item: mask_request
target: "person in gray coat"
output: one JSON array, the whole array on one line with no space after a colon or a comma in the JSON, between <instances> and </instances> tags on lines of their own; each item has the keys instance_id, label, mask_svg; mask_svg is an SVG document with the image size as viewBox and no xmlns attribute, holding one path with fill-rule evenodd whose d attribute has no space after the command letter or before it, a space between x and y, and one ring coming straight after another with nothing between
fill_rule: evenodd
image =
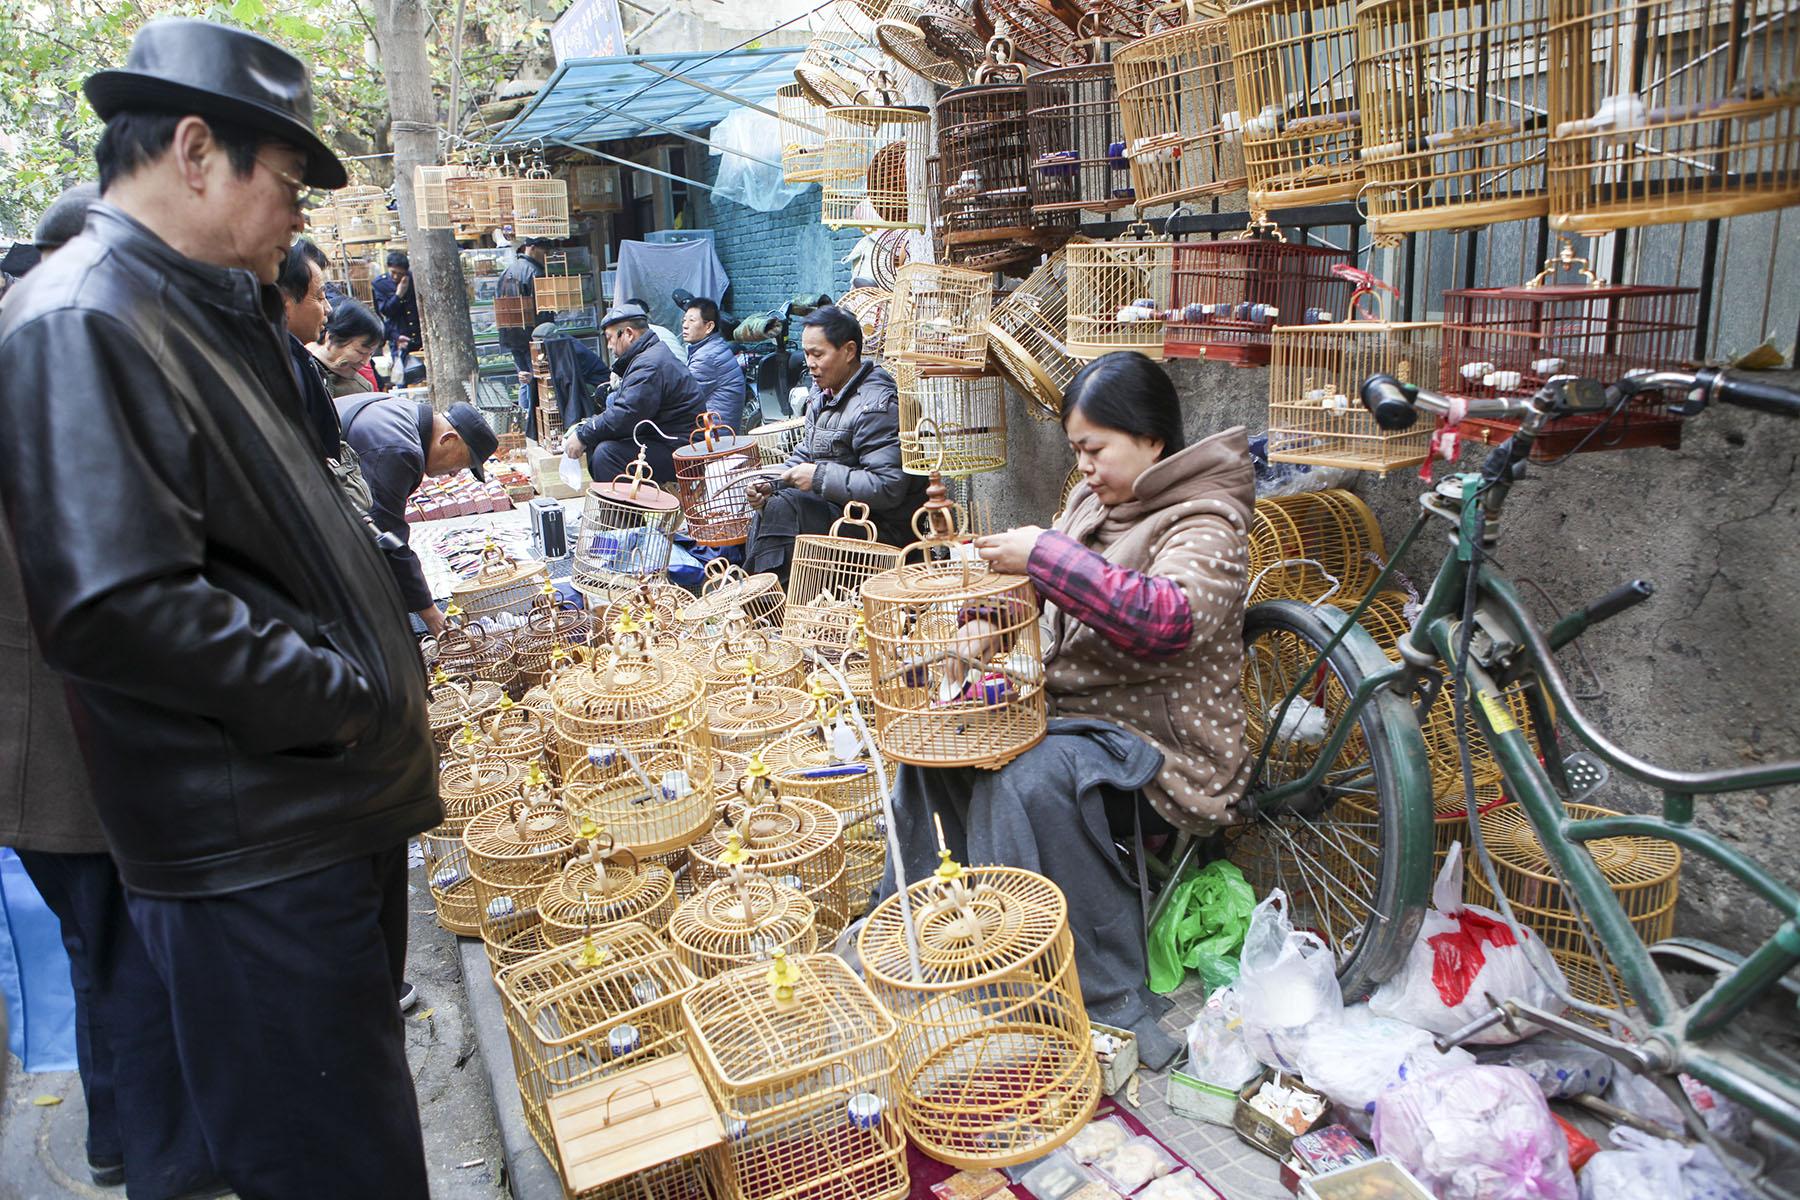
<instances>
[{"instance_id":1,"label":"person in gray coat","mask_svg":"<svg viewBox=\"0 0 1800 1200\"><path fill-rule=\"evenodd\" d=\"M802 346L813 380L800 439L788 458L783 476L751 484L748 500L756 510L747 542L745 569L752 572L774 572L785 587L795 536L826 532L851 500L865 503L884 543L901 547L915 539L910 522L925 494L926 477L906 474L901 467L897 386L891 374L862 358L863 329L858 319L843 309L828 305L815 310L803 320Z\"/></svg>"},{"instance_id":2,"label":"person in gray coat","mask_svg":"<svg viewBox=\"0 0 1800 1200\"><path fill-rule=\"evenodd\" d=\"M685 343L688 368L701 392L716 424L724 425L741 434L745 432L745 410L748 391L744 372L719 328L720 313L716 302L706 298L693 298L686 307L680 333Z\"/></svg>"}]
</instances>

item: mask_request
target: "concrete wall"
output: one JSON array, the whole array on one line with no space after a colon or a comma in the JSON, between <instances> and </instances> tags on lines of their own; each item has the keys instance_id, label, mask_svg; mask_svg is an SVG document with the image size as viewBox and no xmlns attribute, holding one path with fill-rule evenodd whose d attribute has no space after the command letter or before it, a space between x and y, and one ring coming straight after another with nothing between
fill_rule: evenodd
<instances>
[{"instance_id":1,"label":"concrete wall","mask_svg":"<svg viewBox=\"0 0 1800 1200\"><path fill-rule=\"evenodd\" d=\"M1667 767L1703 769L1800 758L1800 554L1800 425L1717 408L1689 424L1681 448L1582 454L1555 468L1537 468L1513 496L1497 557L1515 577L1536 580L1558 609L1593 599L1630 577L1650 578L1659 589L1652 601L1590 632L1580 644L1593 676L1571 650L1560 659L1577 692L1602 691L1583 708L1619 745ZM973 493L1001 526L1049 522L1073 459L1057 425L1032 419L1025 398L1014 393L1009 411L1010 462L1007 472L976 478ZM1738 795L1698 803L1698 822L1800 886L1800 789L1781 793ZM1181 361L1169 366L1183 397L1191 439L1241 423L1255 433L1266 427L1267 369ZM1677 931L1747 949L1750 931L1768 930L1770 911L1713 869L1685 869ZM1410 469L1381 478L1358 476L1354 488L1377 513L1392 544L1411 522L1422 483ZM1427 533L1400 569L1422 587L1437 564L1442 544ZM1614 808L1648 808L1655 797L1616 776L1594 800Z\"/></svg>"}]
</instances>

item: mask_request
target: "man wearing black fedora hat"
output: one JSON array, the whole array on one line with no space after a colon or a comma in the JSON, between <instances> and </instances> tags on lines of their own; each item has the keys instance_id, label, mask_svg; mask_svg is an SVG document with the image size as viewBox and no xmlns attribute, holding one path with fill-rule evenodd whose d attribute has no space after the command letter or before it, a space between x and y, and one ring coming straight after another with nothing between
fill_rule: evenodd
<instances>
[{"instance_id":1,"label":"man wearing black fedora hat","mask_svg":"<svg viewBox=\"0 0 1800 1200\"><path fill-rule=\"evenodd\" d=\"M126 887L129 917L166 992L178 1075L221 1181L244 1196L425 1198L427 1186L418 1114L395 997L406 950L406 839L440 822L422 667L377 543L306 441L274 287L312 189L342 186L345 168L313 131L310 83L304 64L267 40L203 21L162 20L139 30L124 68L92 75L84 92L107 126L96 150L102 193L82 233L26 279L0 312L0 498L13 531L28 612L47 663L64 677L104 836ZM136 1180L127 1150L130 1194L158 1195Z\"/></svg>"}]
</instances>

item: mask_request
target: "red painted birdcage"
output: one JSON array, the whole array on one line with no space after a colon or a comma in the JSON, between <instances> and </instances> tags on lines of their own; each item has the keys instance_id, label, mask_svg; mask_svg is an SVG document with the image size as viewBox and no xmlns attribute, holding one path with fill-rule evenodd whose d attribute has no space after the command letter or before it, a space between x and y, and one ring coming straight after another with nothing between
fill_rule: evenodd
<instances>
[{"instance_id":1,"label":"red painted birdcage","mask_svg":"<svg viewBox=\"0 0 1800 1200\"><path fill-rule=\"evenodd\" d=\"M1202 357L1241 366L1263 366L1269 363L1272 331L1276 325L1307 324L1336 319L1351 292L1351 282L1331 268L1350 262L1350 254L1339 249L1286 242L1275 226L1259 222L1237 237L1205 242L1179 242L1174 246L1169 317L1165 332L1165 351L1169 357Z\"/></svg>"},{"instance_id":2,"label":"red painted birdcage","mask_svg":"<svg viewBox=\"0 0 1800 1200\"><path fill-rule=\"evenodd\" d=\"M747 488L761 462L759 447L752 438L737 436L729 426L717 424L710 413L701 413L688 445L672 452L680 504L687 521L687 533L702 546L741 545L746 539L751 517Z\"/></svg>"},{"instance_id":3,"label":"red painted birdcage","mask_svg":"<svg viewBox=\"0 0 1800 1200\"><path fill-rule=\"evenodd\" d=\"M1687 361L1694 344L1698 295L1694 288L1610 284L1598 279L1566 241L1558 257L1547 262L1544 271L1522 286L1447 290L1441 390L1466 398L1530 397L1553 375L1566 374L1609 382L1633 371L1677 369ZM1538 436L1531 451L1534 458L1558 458L1567 453L1646 446L1679 447L1683 421L1668 409L1680 396L1655 394L1634 398L1616 413L1555 417ZM1467 419L1460 424L1465 433L1484 442L1500 442L1517 431L1516 421ZM1559 272L1575 272L1584 281L1570 284L1553 283Z\"/></svg>"},{"instance_id":4,"label":"red painted birdcage","mask_svg":"<svg viewBox=\"0 0 1800 1200\"><path fill-rule=\"evenodd\" d=\"M1030 189L1033 212L1042 216L1068 210L1109 213L1132 203L1134 196L1126 158L1113 66L1106 59L1108 44L1099 37L1099 14L1090 11L1081 21L1089 63L1034 73L1027 81L1027 116L1031 153Z\"/></svg>"}]
</instances>

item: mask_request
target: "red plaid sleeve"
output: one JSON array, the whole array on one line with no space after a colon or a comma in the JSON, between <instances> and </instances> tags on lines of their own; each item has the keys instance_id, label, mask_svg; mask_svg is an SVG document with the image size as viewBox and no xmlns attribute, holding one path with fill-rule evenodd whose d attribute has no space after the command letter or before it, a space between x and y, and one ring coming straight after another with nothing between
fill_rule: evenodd
<instances>
[{"instance_id":1,"label":"red plaid sleeve","mask_svg":"<svg viewBox=\"0 0 1800 1200\"><path fill-rule=\"evenodd\" d=\"M1188 648L1194 626L1188 597L1177 581L1149 575L1110 563L1104 557L1061 532L1046 531L1038 537L1028 562L1028 574L1042 594L1072 617L1097 631L1111 644L1134 657L1151 661L1168 661Z\"/></svg>"}]
</instances>

